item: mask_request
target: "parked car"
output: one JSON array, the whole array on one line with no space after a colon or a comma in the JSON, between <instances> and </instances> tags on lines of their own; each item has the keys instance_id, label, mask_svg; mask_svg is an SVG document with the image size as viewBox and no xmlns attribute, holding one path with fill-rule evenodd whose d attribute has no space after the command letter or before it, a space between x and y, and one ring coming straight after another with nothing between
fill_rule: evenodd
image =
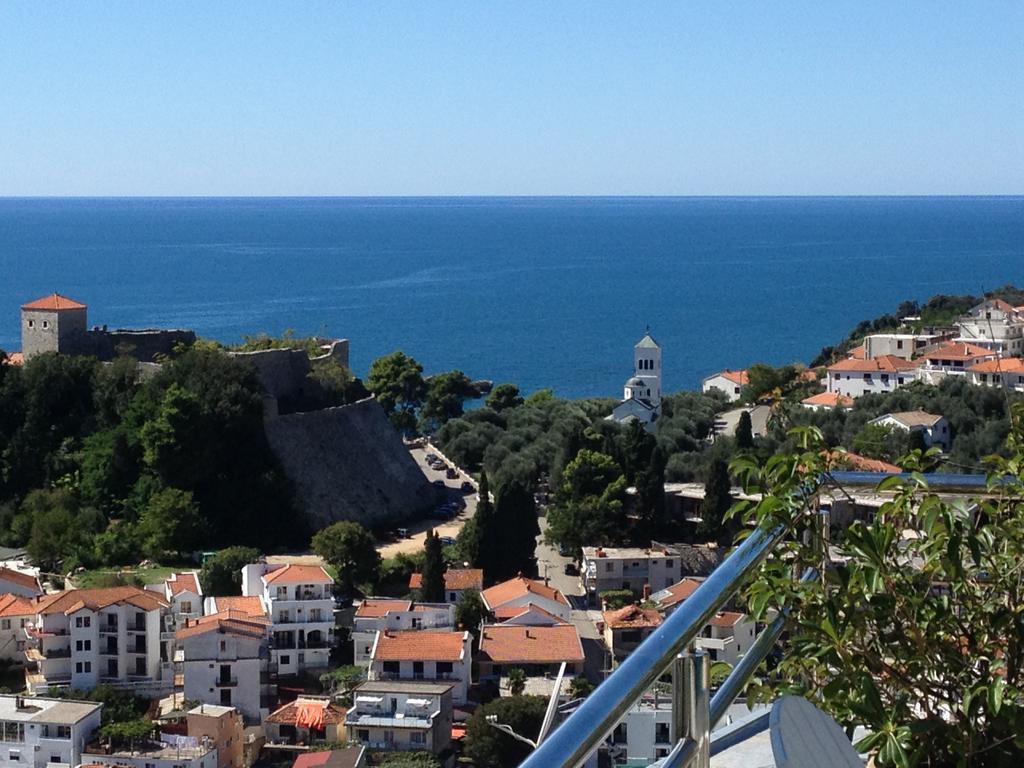
<instances>
[{"instance_id":1,"label":"parked car","mask_svg":"<svg viewBox=\"0 0 1024 768\"><path fill-rule=\"evenodd\" d=\"M432 453L427 453L425 456L426 461L429 463L436 461L438 458L436 454Z\"/></svg>"},{"instance_id":2,"label":"parked car","mask_svg":"<svg viewBox=\"0 0 1024 768\"><path fill-rule=\"evenodd\" d=\"M572 548L564 544L560 544L558 551L560 556L567 557L573 554Z\"/></svg>"},{"instance_id":3,"label":"parked car","mask_svg":"<svg viewBox=\"0 0 1024 768\"><path fill-rule=\"evenodd\" d=\"M437 479L431 482L436 487L440 488L444 488L445 487L445 483L442 479Z\"/></svg>"},{"instance_id":4,"label":"parked car","mask_svg":"<svg viewBox=\"0 0 1024 768\"><path fill-rule=\"evenodd\" d=\"M563 571L565 575L577 575L578 571L576 566L574 562L569 562L565 564Z\"/></svg>"},{"instance_id":5,"label":"parked car","mask_svg":"<svg viewBox=\"0 0 1024 768\"><path fill-rule=\"evenodd\" d=\"M460 488L463 492L471 492L476 490L475 486L468 480L461 483Z\"/></svg>"},{"instance_id":6,"label":"parked car","mask_svg":"<svg viewBox=\"0 0 1024 768\"><path fill-rule=\"evenodd\" d=\"M449 467L446 471L446 477L449 479L456 479L458 476L458 471L453 468Z\"/></svg>"},{"instance_id":7,"label":"parked car","mask_svg":"<svg viewBox=\"0 0 1024 768\"><path fill-rule=\"evenodd\" d=\"M445 537L440 537L440 543L444 546L452 546L456 544L456 539L452 537L448 536L443 536Z\"/></svg>"},{"instance_id":8,"label":"parked car","mask_svg":"<svg viewBox=\"0 0 1024 768\"><path fill-rule=\"evenodd\" d=\"M405 539L410 538L410 534L409 529L405 528L398 528L397 533L398 537Z\"/></svg>"}]
</instances>

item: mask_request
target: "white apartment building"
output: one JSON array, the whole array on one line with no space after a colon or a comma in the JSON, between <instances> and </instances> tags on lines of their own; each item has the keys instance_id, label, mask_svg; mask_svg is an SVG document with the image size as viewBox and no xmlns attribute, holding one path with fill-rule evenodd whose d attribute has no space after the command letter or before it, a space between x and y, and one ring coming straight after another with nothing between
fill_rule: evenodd
<instances>
[{"instance_id":1,"label":"white apartment building","mask_svg":"<svg viewBox=\"0 0 1024 768\"><path fill-rule=\"evenodd\" d=\"M270 621L264 617L254 617L235 611L227 610L220 613L193 620L176 631L176 638L182 650L182 668L185 700L226 707L234 707L251 723L259 723L270 711L261 704L269 670L269 643Z\"/></svg>"},{"instance_id":2,"label":"white apartment building","mask_svg":"<svg viewBox=\"0 0 1024 768\"><path fill-rule=\"evenodd\" d=\"M11 594L23 597L34 597L44 594L38 578L35 574L0 566L0 595Z\"/></svg>"},{"instance_id":3,"label":"white apartment building","mask_svg":"<svg viewBox=\"0 0 1024 768\"><path fill-rule=\"evenodd\" d=\"M955 342L947 342L923 353L919 362L918 379L928 384L938 384L945 376L966 376L969 368L982 362L995 358L997 354L984 347L972 343Z\"/></svg>"},{"instance_id":4,"label":"white apartment building","mask_svg":"<svg viewBox=\"0 0 1024 768\"><path fill-rule=\"evenodd\" d=\"M34 605L32 600L12 594L0 595L0 658L18 667L25 663L25 652L27 645L25 629L32 620L34 613Z\"/></svg>"},{"instance_id":5,"label":"white apartment building","mask_svg":"<svg viewBox=\"0 0 1024 768\"><path fill-rule=\"evenodd\" d=\"M467 700L468 690L471 679L471 637L469 632L421 631L378 632L371 654L368 676L371 681L394 680L420 680L449 682L453 685L452 698L454 704L464 704Z\"/></svg>"},{"instance_id":6,"label":"white apartment building","mask_svg":"<svg viewBox=\"0 0 1024 768\"><path fill-rule=\"evenodd\" d=\"M601 592L628 589L639 595L647 587L653 592L672 585L681 579L683 564L676 551L672 547L659 545L651 548L627 547L582 547L583 557L581 569L581 579L591 602L595 604Z\"/></svg>"},{"instance_id":7,"label":"white apartment building","mask_svg":"<svg viewBox=\"0 0 1024 768\"><path fill-rule=\"evenodd\" d=\"M897 388L916 381L916 364L892 355L886 355L870 359L847 358L827 367L828 392L855 398L868 394L882 394L892 392Z\"/></svg>"},{"instance_id":8,"label":"white apartment building","mask_svg":"<svg viewBox=\"0 0 1024 768\"><path fill-rule=\"evenodd\" d=\"M198 572L193 571L172 574L163 582L151 585L146 585L146 589L162 594L169 607L168 615L165 620L165 625L168 631L173 631L184 625L186 620L196 619L203 615L203 595Z\"/></svg>"},{"instance_id":9,"label":"white apartment building","mask_svg":"<svg viewBox=\"0 0 1024 768\"><path fill-rule=\"evenodd\" d=\"M957 321L959 334L955 341L985 347L992 352L1007 356L1019 357L1024 353L1024 308L1016 308L999 298L985 301L974 307Z\"/></svg>"},{"instance_id":10,"label":"white apartment building","mask_svg":"<svg viewBox=\"0 0 1024 768\"><path fill-rule=\"evenodd\" d=\"M382 630L399 631L429 629L453 629L455 625L455 606L450 604L416 603L407 600L384 598L366 598L357 608L354 615L352 634L354 657L354 664L361 666L368 666L376 634Z\"/></svg>"},{"instance_id":11,"label":"white apartment building","mask_svg":"<svg viewBox=\"0 0 1024 768\"><path fill-rule=\"evenodd\" d=\"M453 717L452 683L401 681L371 681L360 684L355 690L353 705L346 714L345 723L348 741L358 743L371 750L425 751L435 754L443 753L450 746Z\"/></svg>"},{"instance_id":12,"label":"white apartment building","mask_svg":"<svg viewBox=\"0 0 1024 768\"><path fill-rule=\"evenodd\" d=\"M951 339L953 334L884 333L870 335L864 338L864 357L868 359L884 356L894 356L909 360L917 356L926 348Z\"/></svg>"},{"instance_id":13,"label":"white apartment building","mask_svg":"<svg viewBox=\"0 0 1024 768\"><path fill-rule=\"evenodd\" d=\"M733 370L727 369L705 377L702 381L702 392L709 395L714 389L725 395L730 402L734 402L740 399L743 387L749 383L749 377L746 369Z\"/></svg>"},{"instance_id":14,"label":"white apartment building","mask_svg":"<svg viewBox=\"0 0 1024 768\"><path fill-rule=\"evenodd\" d=\"M614 765L646 765L667 756L674 746L670 736L672 717L671 701L669 697L660 700L646 698L633 706L616 726L609 740L609 753Z\"/></svg>"},{"instance_id":15,"label":"white apartment building","mask_svg":"<svg viewBox=\"0 0 1024 768\"><path fill-rule=\"evenodd\" d=\"M915 411L888 413L871 420L867 423L900 430L911 433L921 433L926 447L936 446L946 451L950 448L951 436L950 427L947 419L940 415L930 414L920 410Z\"/></svg>"},{"instance_id":16,"label":"white apartment building","mask_svg":"<svg viewBox=\"0 0 1024 768\"><path fill-rule=\"evenodd\" d=\"M973 384L983 386L1000 387L1018 392L1024 392L1024 361L1020 358L1003 358L988 360L969 367L966 372Z\"/></svg>"},{"instance_id":17,"label":"white apartment building","mask_svg":"<svg viewBox=\"0 0 1024 768\"><path fill-rule=\"evenodd\" d=\"M173 738L168 735L166 741L148 740L134 743L134 750L116 750L108 752L97 746L90 745L82 756L84 761L83 766L114 766L118 768L218 768L218 751L209 739L184 736Z\"/></svg>"},{"instance_id":18,"label":"white apartment building","mask_svg":"<svg viewBox=\"0 0 1024 768\"><path fill-rule=\"evenodd\" d=\"M708 653L712 661L724 661L734 666L750 648L756 638L756 623L745 614L737 612L725 611L717 614L703 629L697 640L699 646Z\"/></svg>"},{"instance_id":19,"label":"white apartment building","mask_svg":"<svg viewBox=\"0 0 1024 768\"><path fill-rule=\"evenodd\" d=\"M13 695L0 695L0 765L44 768L56 764L75 766L81 764L83 749L101 725L102 705L97 703L38 697L25 697Z\"/></svg>"},{"instance_id":20,"label":"white apartment building","mask_svg":"<svg viewBox=\"0 0 1024 768\"><path fill-rule=\"evenodd\" d=\"M280 676L295 675L306 669L322 669L328 666L334 627L333 580L321 566L256 563L245 566L242 571L242 595L247 596L259 596L267 607L272 626L271 643L271 659Z\"/></svg>"},{"instance_id":21,"label":"white apartment building","mask_svg":"<svg viewBox=\"0 0 1024 768\"><path fill-rule=\"evenodd\" d=\"M161 627L169 605L160 595L135 587L126 586L110 588L67 590L37 599L34 618L25 628L27 642L26 657L34 669L26 669L26 683L30 693L41 693L52 687L89 690L102 683L154 696L169 692L173 685L173 671L170 663L164 664L161 659Z\"/></svg>"}]
</instances>

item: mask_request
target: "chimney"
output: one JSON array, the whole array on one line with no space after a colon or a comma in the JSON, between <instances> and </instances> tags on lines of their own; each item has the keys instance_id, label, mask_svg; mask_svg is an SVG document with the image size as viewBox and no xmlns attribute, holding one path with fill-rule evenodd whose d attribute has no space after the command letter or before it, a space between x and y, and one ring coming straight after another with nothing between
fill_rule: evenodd
<instances>
[{"instance_id":1,"label":"chimney","mask_svg":"<svg viewBox=\"0 0 1024 768\"><path fill-rule=\"evenodd\" d=\"M595 552L596 556L599 558L605 557L606 556L602 547L598 547Z\"/></svg>"}]
</instances>

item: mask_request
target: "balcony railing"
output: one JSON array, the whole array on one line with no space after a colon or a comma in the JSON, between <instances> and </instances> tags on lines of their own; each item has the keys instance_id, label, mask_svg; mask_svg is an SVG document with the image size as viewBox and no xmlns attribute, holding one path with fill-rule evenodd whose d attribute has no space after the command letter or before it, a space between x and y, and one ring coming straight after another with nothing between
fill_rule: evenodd
<instances>
[{"instance_id":1,"label":"balcony railing","mask_svg":"<svg viewBox=\"0 0 1024 768\"><path fill-rule=\"evenodd\" d=\"M238 679L234 676L229 677L218 677L215 683L216 687L236 687L238 684Z\"/></svg>"},{"instance_id":2,"label":"balcony railing","mask_svg":"<svg viewBox=\"0 0 1024 768\"><path fill-rule=\"evenodd\" d=\"M785 616L778 616L755 641L712 698L709 693L710 661L704 650L688 650L711 619L728 602L779 542L787 535L788 529L781 525L769 530L757 529L697 588L692 595L603 682L564 723L521 764L521 768L567 768L581 765L613 732L616 726L658 678L671 668L673 712L670 737L675 746L662 764L666 768L708 768L711 731L722 718L762 660L768 655L784 628ZM816 518L817 545L823 559L827 551L828 513L821 511ZM808 567L803 579L818 579L818 571Z\"/></svg>"}]
</instances>

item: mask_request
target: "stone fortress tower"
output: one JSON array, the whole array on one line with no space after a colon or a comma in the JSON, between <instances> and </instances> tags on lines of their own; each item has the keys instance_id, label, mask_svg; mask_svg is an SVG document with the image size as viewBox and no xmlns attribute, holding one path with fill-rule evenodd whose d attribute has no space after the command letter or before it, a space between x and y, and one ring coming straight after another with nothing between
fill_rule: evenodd
<instances>
[{"instance_id":1,"label":"stone fortress tower","mask_svg":"<svg viewBox=\"0 0 1024 768\"><path fill-rule=\"evenodd\" d=\"M622 424L635 419L641 421L648 430L653 430L654 423L661 414L662 384L662 351L660 346L653 338L648 329L644 336L634 347L634 375L625 383L623 399L608 418Z\"/></svg>"},{"instance_id":2,"label":"stone fortress tower","mask_svg":"<svg viewBox=\"0 0 1024 768\"><path fill-rule=\"evenodd\" d=\"M54 352L66 354L75 353L82 347L87 336L87 306L81 303L57 293L25 304L21 306L21 320L22 352L26 360L34 355L46 352Z\"/></svg>"}]
</instances>

